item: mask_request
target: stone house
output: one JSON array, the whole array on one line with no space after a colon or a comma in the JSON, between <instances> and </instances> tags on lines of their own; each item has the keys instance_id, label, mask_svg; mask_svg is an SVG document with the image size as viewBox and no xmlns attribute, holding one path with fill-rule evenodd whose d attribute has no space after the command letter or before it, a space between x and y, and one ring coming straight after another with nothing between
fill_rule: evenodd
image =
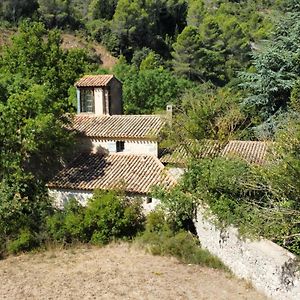
<instances>
[{"instance_id":1,"label":"stone house","mask_svg":"<svg viewBox=\"0 0 300 300\"><path fill-rule=\"evenodd\" d=\"M146 210L152 209L159 200L148 197L153 186L158 185L168 188L175 184L175 179L167 171L158 157L159 149L158 136L165 123L165 117L157 115L123 115L122 98L122 83L112 75L88 75L76 82L77 94L77 113L72 122L71 130L76 132L78 141L77 146L79 155L67 166L63 169L48 183L49 193L54 199L57 206L62 207L71 197L77 199L83 206L92 195L94 189L115 190L124 190L129 196L140 196L143 200L143 205Z\"/></svg>"}]
</instances>

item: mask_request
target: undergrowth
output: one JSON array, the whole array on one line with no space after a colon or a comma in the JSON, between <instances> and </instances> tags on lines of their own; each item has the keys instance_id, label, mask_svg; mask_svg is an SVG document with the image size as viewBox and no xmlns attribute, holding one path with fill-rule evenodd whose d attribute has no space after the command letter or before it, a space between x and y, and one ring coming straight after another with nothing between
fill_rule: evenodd
<instances>
[{"instance_id":1,"label":"undergrowth","mask_svg":"<svg viewBox=\"0 0 300 300\"><path fill-rule=\"evenodd\" d=\"M206 250L201 248L198 238L191 233L185 230L173 231L172 229L172 224L169 224L163 212L159 210L157 210L150 213L147 218L145 231L139 236L135 240L137 244L148 251L153 255L172 256L176 257L181 262L188 264L196 264L216 269L221 269L226 271L230 271L219 259L211 254Z\"/></svg>"}]
</instances>

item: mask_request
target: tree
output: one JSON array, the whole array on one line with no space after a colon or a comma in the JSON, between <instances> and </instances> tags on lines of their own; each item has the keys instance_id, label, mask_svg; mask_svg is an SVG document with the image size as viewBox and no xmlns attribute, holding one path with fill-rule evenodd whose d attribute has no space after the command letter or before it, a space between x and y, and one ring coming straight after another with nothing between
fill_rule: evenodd
<instances>
[{"instance_id":1,"label":"tree","mask_svg":"<svg viewBox=\"0 0 300 300\"><path fill-rule=\"evenodd\" d=\"M199 64L200 55L199 51L200 45L199 34L197 28L192 26L187 26L178 37L176 42L173 46L175 52L172 52L173 60L173 64L174 72L179 75L184 76L189 79L200 79L200 75Z\"/></svg>"},{"instance_id":2,"label":"tree","mask_svg":"<svg viewBox=\"0 0 300 300\"><path fill-rule=\"evenodd\" d=\"M0 19L1 17L4 19L8 21L13 23L17 23L21 18L31 17L36 11L38 7L38 5L37 0L30 0L32 1L24 0L3 0L1 4L0 5Z\"/></svg>"},{"instance_id":3,"label":"tree","mask_svg":"<svg viewBox=\"0 0 300 300\"><path fill-rule=\"evenodd\" d=\"M267 136L271 137L274 133L278 124L282 123L282 119L287 110L292 90L300 73L298 47L300 40L300 30L299 13L287 13L285 18L277 24L275 31L270 41L262 48L253 53L253 60L254 72L242 73L240 78L244 81L241 85L250 95L245 99L243 104L245 109L253 115L254 131L259 135Z\"/></svg>"},{"instance_id":4,"label":"tree","mask_svg":"<svg viewBox=\"0 0 300 300\"><path fill-rule=\"evenodd\" d=\"M71 0L38 0L39 8L38 10L44 22L49 28L58 27L62 28L67 27L75 28L79 25L75 17L71 3Z\"/></svg>"},{"instance_id":5,"label":"tree","mask_svg":"<svg viewBox=\"0 0 300 300\"><path fill-rule=\"evenodd\" d=\"M111 20L115 12L118 0L92 0L89 6L89 14L92 20L93 19L104 19Z\"/></svg>"},{"instance_id":6,"label":"tree","mask_svg":"<svg viewBox=\"0 0 300 300\"><path fill-rule=\"evenodd\" d=\"M132 52L131 48L139 48L149 44L149 39L151 39L151 34L149 31L149 16L147 12L143 6L143 1L139 0L119 0L116 9L113 19L112 24L112 31L117 35L120 42L122 52L126 55L132 55L133 50Z\"/></svg>"},{"instance_id":7,"label":"tree","mask_svg":"<svg viewBox=\"0 0 300 300\"><path fill-rule=\"evenodd\" d=\"M137 67L127 64L124 57L122 57L114 68L114 74L123 81L123 96L125 113L130 114L139 114L152 113L160 110L164 110L169 102L175 103L186 88L192 85L190 82L177 78L168 71L160 67L156 68L154 64L149 68L139 70ZM148 64L147 59L144 64L144 65Z\"/></svg>"},{"instance_id":8,"label":"tree","mask_svg":"<svg viewBox=\"0 0 300 300\"><path fill-rule=\"evenodd\" d=\"M199 27L202 22L205 15L207 11L206 9L205 2L202 0L190 0L189 2L187 16L187 24L188 26L192 26Z\"/></svg>"},{"instance_id":9,"label":"tree","mask_svg":"<svg viewBox=\"0 0 300 300\"><path fill-rule=\"evenodd\" d=\"M6 241L20 237L25 238L27 243L36 241L51 203L47 195L45 184L63 158L66 151L72 147L72 136L65 128L70 123L65 113L72 112L72 105L68 100L68 89L84 71L86 63L86 54L82 51L63 51L60 47L61 38L58 31L47 31L41 23L33 23L25 22L20 25L19 31L13 38L11 44L6 47L0 57L0 89L2 91L0 99L0 240ZM47 35L47 40L43 37Z\"/></svg>"}]
</instances>

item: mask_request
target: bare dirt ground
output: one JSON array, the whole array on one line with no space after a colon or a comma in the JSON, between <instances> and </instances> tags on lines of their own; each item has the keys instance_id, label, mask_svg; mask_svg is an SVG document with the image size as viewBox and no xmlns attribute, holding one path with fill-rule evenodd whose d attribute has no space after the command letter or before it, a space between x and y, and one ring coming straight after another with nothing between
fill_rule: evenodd
<instances>
[{"instance_id":1,"label":"bare dirt ground","mask_svg":"<svg viewBox=\"0 0 300 300\"><path fill-rule=\"evenodd\" d=\"M93 41L87 42L83 37L77 36L73 34L67 33L62 33L62 49L71 49L78 48L87 50L91 54L98 56L102 62L101 67L108 69L111 69L117 62L117 58L113 57L106 49L103 45ZM0 28L0 47L10 43L11 36L16 32L15 30L7 29Z\"/></svg>"},{"instance_id":2,"label":"bare dirt ground","mask_svg":"<svg viewBox=\"0 0 300 300\"><path fill-rule=\"evenodd\" d=\"M103 248L89 247L78 247L67 250L55 249L36 254L29 254L12 257L0 261L0 299L82 299L157 299L161 300L166 299L210 299L219 300L256 299L254 300L266 299L243 281L233 278L230 274L194 265L185 265L172 258L153 256L126 244L114 244Z\"/></svg>"},{"instance_id":3,"label":"bare dirt ground","mask_svg":"<svg viewBox=\"0 0 300 300\"><path fill-rule=\"evenodd\" d=\"M0 47L1 47L7 44L8 43L9 43L11 36L16 32L13 30L0 28Z\"/></svg>"},{"instance_id":4,"label":"bare dirt ground","mask_svg":"<svg viewBox=\"0 0 300 300\"><path fill-rule=\"evenodd\" d=\"M116 64L117 60L117 58L113 57L106 49L105 47L98 43L94 42L88 42L83 39L83 38L73 35L74 34L63 33L62 36L62 47L65 49L79 48L88 50L90 53L99 56L102 62L101 67L105 68L110 69Z\"/></svg>"}]
</instances>

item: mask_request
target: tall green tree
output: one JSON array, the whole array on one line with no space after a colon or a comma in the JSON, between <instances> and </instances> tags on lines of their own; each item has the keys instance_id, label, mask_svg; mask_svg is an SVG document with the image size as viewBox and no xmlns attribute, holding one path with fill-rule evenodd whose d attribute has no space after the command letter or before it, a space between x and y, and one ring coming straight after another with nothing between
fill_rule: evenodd
<instances>
[{"instance_id":1,"label":"tall green tree","mask_svg":"<svg viewBox=\"0 0 300 300\"><path fill-rule=\"evenodd\" d=\"M91 19L104 19L111 20L115 12L118 0L92 0L89 6L89 15Z\"/></svg>"},{"instance_id":2,"label":"tall green tree","mask_svg":"<svg viewBox=\"0 0 300 300\"><path fill-rule=\"evenodd\" d=\"M57 27L63 28L67 27L76 28L78 24L74 14L74 10L72 4L72 0L38 0L39 7L38 10L44 23L50 28Z\"/></svg>"},{"instance_id":3,"label":"tall green tree","mask_svg":"<svg viewBox=\"0 0 300 300\"><path fill-rule=\"evenodd\" d=\"M176 74L183 76L189 79L202 79L200 76L199 63L200 55L199 51L200 47L200 42L198 28L191 26L187 26L178 37L176 42L173 46L175 52L172 52L173 60L173 67Z\"/></svg>"},{"instance_id":4,"label":"tall green tree","mask_svg":"<svg viewBox=\"0 0 300 300\"><path fill-rule=\"evenodd\" d=\"M86 56L84 52L78 50L66 52L60 48L61 37L57 31L46 31L43 25L39 23L26 23L22 24L17 35L13 37L12 44L5 48L0 58L0 85L2 92L0 99L1 107L1 157L0 178L10 178L15 175L34 176L33 182L48 178L45 169L50 169L54 158L62 154L62 150L68 145L69 136L61 126L66 122L65 113L72 111L72 105L68 100L68 89L85 70L86 62ZM48 39L44 39L44 34L48 34Z\"/></svg>"},{"instance_id":5,"label":"tall green tree","mask_svg":"<svg viewBox=\"0 0 300 300\"><path fill-rule=\"evenodd\" d=\"M11 240L21 238L15 242L24 250L39 244L39 233L44 223L45 216L52 206L47 195L45 184L63 157L66 150L72 147L72 137L65 128L69 121L65 114L72 111L72 106L68 99L68 89L84 71L86 63L86 54L82 51L63 51L60 47L61 39L58 31L47 31L41 23L33 23L25 22L20 26L19 31L0 55L0 149L0 239L2 248Z\"/></svg>"},{"instance_id":6,"label":"tall green tree","mask_svg":"<svg viewBox=\"0 0 300 300\"><path fill-rule=\"evenodd\" d=\"M205 4L205 1L201 0L190 0L189 2L187 14L187 25L192 26L199 27L202 22L204 17L207 12L207 8Z\"/></svg>"},{"instance_id":7,"label":"tall green tree","mask_svg":"<svg viewBox=\"0 0 300 300\"><path fill-rule=\"evenodd\" d=\"M24 18L32 16L37 10L38 6L38 4L37 0L2 0L0 4L0 18L4 18L3 19L13 23L17 23L21 18Z\"/></svg>"},{"instance_id":8,"label":"tall green tree","mask_svg":"<svg viewBox=\"0 0 300 300\"><path fill-rule=\"evenodd\" d=\"M291 92L300 74L299 61L299 54L300 30L299 13L294 12L292 13L287 13L285 17L276 26L275 31L271 39L264 46L253 53L253 60L254 72L242 73L241 77L243 81L242 87L247 91L249 96L243 101L244 108L252 114L256 132L260 135L272 136L277 126L281 123L290 102Z\"/></svg>"}]
</instances>

